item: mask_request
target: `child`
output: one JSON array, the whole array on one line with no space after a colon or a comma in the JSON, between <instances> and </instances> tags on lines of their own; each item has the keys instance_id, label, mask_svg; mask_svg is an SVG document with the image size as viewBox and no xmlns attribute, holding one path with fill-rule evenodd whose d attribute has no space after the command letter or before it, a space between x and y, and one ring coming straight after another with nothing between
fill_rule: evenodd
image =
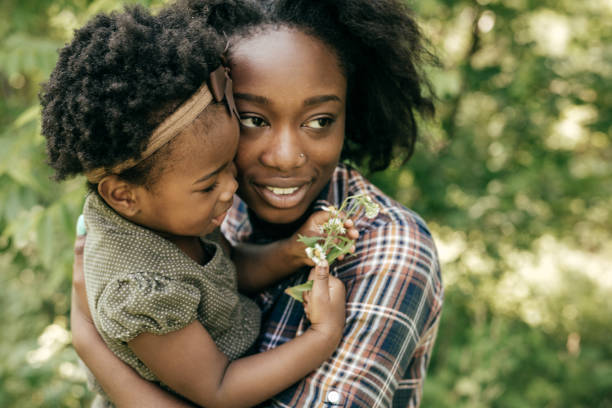
<instances>
[{"instance_id":1,"label":"child","mask_svg":"<svg viewBox=\"0 0 612 408\"><path fill-rule=\"evenodd\" d=\"M307 306L311 324L304 334L272 351L236 359L248 352L258 333L260 313L254 302L238 293L235 266L225 257L218 243L200 238L218 228L230 206L237 187L233 159L237 150L239 130L231 95L231 83L219 60L224 46L214 31L188 20L175 27L167 27L144 9L136 7L121 13L97 16L76 33L72 42L60 51L59 61L42 93L43 117L42 131L47 139L49 161L59 180L75 174L85 174L91 191L86 200L84 213L88 234L85 250L85 276L89 306L95 325L109 348L147 380L157 382L198 404L209 407L252 406L280 392L316 368L331 355L340 340L344 322L344 288L337 279L329 276L325 266L313 271L314 284Z\"/></svg>"}]
</instances>

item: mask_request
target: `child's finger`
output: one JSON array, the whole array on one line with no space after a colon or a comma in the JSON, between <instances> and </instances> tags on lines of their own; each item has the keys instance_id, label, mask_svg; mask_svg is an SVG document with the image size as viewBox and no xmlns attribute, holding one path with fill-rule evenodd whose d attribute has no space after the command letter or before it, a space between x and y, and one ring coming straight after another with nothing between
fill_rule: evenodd
<instances>
[{"instance_id":1,"label":"child's finger","mask_svg":"<svg viewBox=\"0 0 612 408\"><path fill-rule=\"evenodd\" d=\"M315 301L322 300L329 300L329 266L327 262L323 262L311 270L311 278L313 281L313 285L311 293L311 297L316 297Z\"/></svg>"},{"instance_id":2,"label":"child's finger","mask_svg":"<svg viewBox=\"0 0 612 408\"><path fill-rule=\"evenodd\" d=\"M307 319L310 320L310 302L309 304L310 298L310 291L308 291L303 293L303 302L304 312L306 316Z\"/></svg>"},{"instance_id":3,"label":"child's finger","mask_svg":"<svg viewBox=\"0 0 612 408\"><path fill-rule=\"evenodd\" d=\"M307 291L302 294L303 300L304 305L306 306L310 300L310 295L311 291Z\"/></svg>"},{"instance_id":4,"label":"child's finger","mask_svg":"<svg viewBox=\"0 0 612 408\"><path fill-rule=\"evenodd\" d=\"M331 302L334 303L338 302L342 303L346 301L345 299L346 295L346 290L345 286L341 280L335 277L330 277L329 282L329 294Z\"/></svg>"}]
</instances>

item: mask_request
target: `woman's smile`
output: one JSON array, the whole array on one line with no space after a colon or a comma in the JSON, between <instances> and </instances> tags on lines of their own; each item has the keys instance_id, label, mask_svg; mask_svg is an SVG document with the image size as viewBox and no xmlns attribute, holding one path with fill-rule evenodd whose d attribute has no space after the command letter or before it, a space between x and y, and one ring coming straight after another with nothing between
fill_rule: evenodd
<instances>
[{"instance_id":1,"label":"woman's smile","mask_svg":"<svg viewBox=\"0 0 612 408\"><path fill-rule=\"evenodd\" d=\"M306 181L297 179L279 179L275 181L267 181L262 183L254 182L253 186L262 199L266 201L271 206L279 208L290 208L296 206L302 201L313 184L311 180Z\"/></svg>"},{"instance_id":2,"label":"woman's smile","mask_svg":"<svg viewBox=\"0 0 612 408\"><path fill-rule=\"evenodd\" d=\"M338 163L344 139L346 104L346 78L335 53L323 42L300 31L280 28L262 32L248 39L243 39L233 47L230 58L237 107L240 114L241 133L236 161L239 184L238 194L259 217L271 223L290 223L300 218L325 187Z\"/></svg>"}]
</instances>

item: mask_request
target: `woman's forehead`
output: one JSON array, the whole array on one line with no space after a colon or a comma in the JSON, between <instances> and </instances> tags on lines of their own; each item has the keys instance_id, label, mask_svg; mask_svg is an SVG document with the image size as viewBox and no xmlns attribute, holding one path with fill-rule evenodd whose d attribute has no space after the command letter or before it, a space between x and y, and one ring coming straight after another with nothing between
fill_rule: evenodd
<instances>
[{"instance_id":1,"label":"woman's forehead","mask_svg":"<svg viewBox=\"0 0 612 408\"><path fill-rule=\"evenodd\" d=\"M346 81L335 52L321 40L296 29L286 28L281 27L258 32L235 43L231 51L231 66L235 89L238 93L246 87L250 89L271 85L287 87L299 86L302 91L305 87L318 88L316 87L332 88L335 93L344 94L346 86ZM316 93L317 89L312 90Z\"/></svg>"}]
</instances>

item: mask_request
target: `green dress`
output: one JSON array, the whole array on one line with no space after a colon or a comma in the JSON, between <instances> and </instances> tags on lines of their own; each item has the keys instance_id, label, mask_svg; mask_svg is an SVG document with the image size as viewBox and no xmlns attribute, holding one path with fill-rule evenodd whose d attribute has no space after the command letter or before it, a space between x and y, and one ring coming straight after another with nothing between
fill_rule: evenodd
<instances>
[{"instance_id":1,"label":"green dress","mask_svg":"<svg viewBox=\"0 0 612 408\"><path fill-rule=\"evenodd\" d=\"M161 335L184 328L196 319L205 327L220 350L232 360L242 355L254 342L259 332L260 324L260 311L253 301L238 293L236 271L234 265L225 255L217 243L202 239L203 246L210 256L210 261L204 265L198 264L173 244L155 233L131 222L120 216L103 201L98 194L92 193L87 197L84 209L87 236L84 253L84 271L88 302L95 325L110 350L147 380L159 382L157 378L129 348L126 343L142 333Z\"/></svg>"}]
</instances>

